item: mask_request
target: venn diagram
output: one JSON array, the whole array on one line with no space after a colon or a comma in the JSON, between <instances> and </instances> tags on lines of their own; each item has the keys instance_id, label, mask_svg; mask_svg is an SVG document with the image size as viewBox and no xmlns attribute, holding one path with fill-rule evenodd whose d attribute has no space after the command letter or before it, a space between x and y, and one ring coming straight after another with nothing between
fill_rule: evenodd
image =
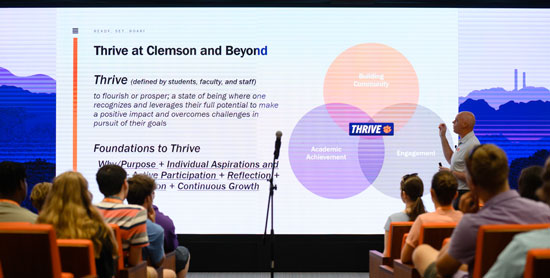
<instances>
[{"instance_id":1,"label":"venn diagram","mask_svg":"<svg viewBox=\"0 0 550 278\"><path fill-rule=\"evenodd\" d=\"M298 121L291 135L289 143L289 158L293 172L302 185L311 192L322 197L332 199L343 199L357 195L372 185L385 194L398 198L400 193L399 184L401 176L407 173L419 172L426 167L433 174L433 170L441 160L441 148L436 126L443 121L428 108L418 105L419 95L419 83L417 75L412 65L405 56L395 49L384 44L368 43L354 46L346 50L335 59L327 71L324 82L324 104L313 108ZM394 122L395 136L349 136L349 122Z\"/></svg>"}]
</instances>

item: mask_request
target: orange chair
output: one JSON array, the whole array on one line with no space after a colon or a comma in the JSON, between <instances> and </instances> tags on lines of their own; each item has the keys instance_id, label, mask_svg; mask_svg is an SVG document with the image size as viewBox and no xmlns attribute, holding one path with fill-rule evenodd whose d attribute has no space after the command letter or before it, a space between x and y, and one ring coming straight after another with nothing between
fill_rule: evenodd
<instances>
[{"instance_id":1,"label":"orange chair","mask_svg":"<svg viewBox=\"0 0 550 278\"><path fill-rule=\"evenodd\" d=\"M51 225L43 224L15 223L0 223L0 241L2 245L0 249L0 261L2 261L3 273L6 277L43 277L66 278L73 277L72 273L62 273L58 246L57 245L55 231Z\"/></svg>"},{"instance_id":2,"label":"orange chair","mask_svg":"<svg viewBox=\"0 0 550 278\"><path fill-rule=\"evenodd\" d=\"M388 242L388 246L385 247L388 252L388 256L385 256L380 252L376 250L369 250L369 267L370 277L373 278L387 277L386 272L392 271L393 260L400 257L402 239L404 234L408 232L412 226L413 222L392 222L390 226ZM383 267L387 266L388 268Z\"/></svg>"},{"instance_id":3,"label":"orange chair","mask_svg":"<svg viewBox=\"0 0 550 278\"><path fill-rule=\"evenodd\" d=\"M116 278L147 278L147 262L143 261L134 266L129 267L125 267L124 262L124 256L122 246L122 241L121 232L119 226L115 224L109 224L113 231L118 247L118 253L119 257L117 262L118 268Z\"/></svg>"},{"instance_id":4,"label":"orange chair","mask_svg":"<svg viewBox=\"0 0 550 278\"><path fill-rule=\"evenodd\" d=\"M442 247L444 239L450 237L457 224L453 222L451 223L429 223L423 224L420 230L419 239L419 244L427 244L438 250ZM400 259L396 259L393 264L394 268L394 278L420 278L420 275L413 265L409 263L403 263Z\"/></svg>"},{"instance_id":5,"label":"orange chair","mask_svg":"<svg viewBox=\"0 0 550 278\"><path fill-rule=\"evenodd\" d=\"M548 277L550 270L550 249L533 249L528 251L527 256L525 269L524 274L524 278L541 278Z\"/></svg>"},{"instance_id":6,"label":"orange chair","mask_svg":"<svg viewBox=\"0 0 550 278\"><path fill-rule=\"evenodd\" d=\"M83 239L58 239L57 242L59 250L62 268L63 271L72 273L76 277L97 277L93 244L91 240Z\"/></svg>"},{"instance_id":7,"label":"orange chair","mask_svg":"<svg viewBox=\"0 0 550 278\"><path fill-rule=\"evenodd\" d=\"M544 224L511 224L489 225L484 225L479 228L477 238L475 258L473 274L473 278L480 278L484 276L495 262L498 256L513 238L516 234L532 230L550 228L550 223Z\"/></svg>"},{"instance_id":8,"label":"orange chair","mask_svg":"<svg viewBox=\"0 0 550 278\"><path fill-rule=\"evenodd\" d=\"M427 223L422 226L420 231L419 240L419 244L427 244L438 250L441 249L444 239L451 236L457 223Z\"/></svg>"}]
</instances>

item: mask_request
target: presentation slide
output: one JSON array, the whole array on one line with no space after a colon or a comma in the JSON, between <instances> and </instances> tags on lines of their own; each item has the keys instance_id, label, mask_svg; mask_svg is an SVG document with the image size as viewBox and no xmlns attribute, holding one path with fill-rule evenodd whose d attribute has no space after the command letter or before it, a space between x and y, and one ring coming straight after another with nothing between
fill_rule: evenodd
<instances>
[{"instance_id":1,"label":"presentation slide","mask_svg":"<svg viewBox=\"0 0 550 278\"><path fill-rule=\"evenodd\" d=\"M529 27L512 28L522 17L534 18L525 24L542 30L549 26L547 10L511 10L360 8L136 8L130 9L62 8L54 9L0 9L0 35L8 40L0 46L0 96L8 101L0 103L1 124L12 129L11 144L0 147L1 158L24 162L45 178L52 163L53 175L74 169L86 176L95 204L103 199L94 177L101 166L114 163L125 168L129 176L146 173L155 179L158 186L153 203L174 220L178 234L263 234L271 178L277 187L274 197L274 218L276 234L381 234L388 215L405 209L399 193L402 175L417 173L424 182L424 202L429 212L434 210L428 189L439 163L449 166L442 152L438 125L445 122L449 128L446 136L453 148L459 139L452 131L452 122L459 111L473 111L482 127L475 131L482 142L495 142L510 152L528 140L534 144L528 153L520 151L513 158L527 157L546 146L548 130L530 134L498 133L497 127L509 122L502 105L549 100L548 78L532 87L526 84L526 72L549 76L547 42L536 40L545 34L523 34L523 43L531 42L539 47L521 58L508 56L522 45L503 46L511 36ZM487 15L501 18L508 31L493 33L494 26L482 19ZM483 45L484 32L500 38L486 38L504 50L494 53ZM282 132L279 158L274 161L275 133ZM542 110L520 107L538 117ZM515 59L517 63L501 63L502 56ZM547 65L533 68L532 63L543 64L545 56ZM524 118L526 125L534 118Z\"/></svg>"}]
</instances>

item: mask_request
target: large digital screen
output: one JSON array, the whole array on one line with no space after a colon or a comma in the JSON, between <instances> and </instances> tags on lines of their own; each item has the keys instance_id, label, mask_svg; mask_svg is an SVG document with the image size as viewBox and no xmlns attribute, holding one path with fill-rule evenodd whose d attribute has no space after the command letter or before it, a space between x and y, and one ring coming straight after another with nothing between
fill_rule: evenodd
<instances>
[{"instance_id":1,"label":"large digital screen","mask_svg":"<svg viewBox=\"0 0 550 278\"><path fill-rule=\"evenodd\" d=\"M94 179L97 170L105 164L118 164L130 174L143 173L154 177L158 186L154 203L174 220L178 234L260 234L264 230L270 178L277 186L274 198L274 222L278 234L381 234L388 215L404 209L399 186L403 175L417 172L424 182L424 202L429 211L434 211L429 194L431 179L440 162L448 166L442 152L438 125L445 122L449 128L458 111L472 111L477 117L475 132L482 143L496 143L508 153L513 175L522 167L545 158L550 148L550 119L544 115L550 104L550 15L549 9L363 8L59 8L51 9L0 9L0 126L1 130L0 159L26 162L30 181L43 181L68 170L79 170L87 179L96 204L103 198ZM282 131L280 157L274 161L275 132ZM450 127L446 138L453 147L459 140Z\"/></svg>"}]
</instances>

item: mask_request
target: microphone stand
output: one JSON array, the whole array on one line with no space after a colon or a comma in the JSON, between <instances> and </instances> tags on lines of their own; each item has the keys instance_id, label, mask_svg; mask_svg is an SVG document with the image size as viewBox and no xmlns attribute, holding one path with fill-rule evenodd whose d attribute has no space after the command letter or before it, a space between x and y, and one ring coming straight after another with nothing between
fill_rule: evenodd
<instances>
[{"instance_id":1,"label":"microphone stand","mask_svg":"<svg viewBox=\"0 0 550 278\"><path fill-rule=\"evenodd\" d=\"M267 233L268 220L271 213L271 220L270 243L270 277L273 278L275 270L275 264L274 241L274 226L273 213L274 211L273 206L274 200L273 202L274 192L278 188L274 183L273 177L274 177L275 162L278 160L278 155L274 154L274 157L272 165L272 172L271 177L268 181L270 182L270 186L269 193L267 208L266 219L263 237L263 244L265 245Z\"/></svg>"}]
</instances>

